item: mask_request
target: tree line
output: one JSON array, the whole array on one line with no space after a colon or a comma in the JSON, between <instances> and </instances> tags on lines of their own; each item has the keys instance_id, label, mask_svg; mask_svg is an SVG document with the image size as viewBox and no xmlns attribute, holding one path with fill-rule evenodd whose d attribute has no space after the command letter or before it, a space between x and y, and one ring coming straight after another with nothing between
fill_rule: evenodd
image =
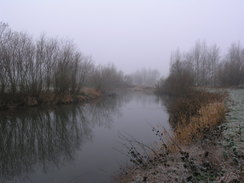
<instances>
[{"instance_id":1,"label":"tree line","mask_svg":"<svg viewBox=\"0 0 244 183\"><path fill-rule=\"evenodd\" d=\"M170 74L166 79L162 79L158 82L157 87L159 91L161 90L167 93L174 93L185 91L193 86L202 87L244 87L244 48L238 43L233 43L230 47L227 53L222 57L220 55L220 51L219 47L215 45L209 46L204 42L198 41L193 48L186 52L181 52L178 50L174 51L171 55L171 59Z\"/></svg>"},{"instance_id":2,"label":"tree line","mask_svg":"<svg viewBox=\"0 0 244 183\"><path fill-rule=\"evenodd\" d=\"M122 72L117 70L113 65L100 66L96 66L93 62L91 57L83 55L71 41L63 41L51 38L47 38L44 34L39 39L35 40L29 35L25 33L13 31L7 24L0 23L0 98L4 98L7 94L13 96L20 94L31 96L38 96L43 92L52 92L56 94L74 94L79 93L80 89L85 86L94 87L103 90L114 87L120 87L126 84L126 78Z\"/></svg>"},{"instance_id":3,"label":"tree line","mask_svg":"<svg viewBox=\"0 0 244 183\"><path fill-rule=\"evenodd\" d=\"M148 69L144 68L142 69L137 71L129 75L128 76L128 82L132 85L139 85L143 86L154 87L156 83L160 77L160 74L158 70L154 69Z\"/></svg>"}]
</instances>

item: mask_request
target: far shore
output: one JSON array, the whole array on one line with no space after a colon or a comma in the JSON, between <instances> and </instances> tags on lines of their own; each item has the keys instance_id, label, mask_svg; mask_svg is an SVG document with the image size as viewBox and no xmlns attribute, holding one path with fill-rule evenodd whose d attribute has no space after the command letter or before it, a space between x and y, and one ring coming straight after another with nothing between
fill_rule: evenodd
<instances>
[{"instance_id":1,"label":"far shore","mask_svg":"<svg viewBox=\"0 0 244 183\"><path fill-rule=\"evenodd\" d=\"M23 96L19 95L17 99L12 102L1 104L0 102L0 111L7 110L12 110L20 108L30 107L34 107L42 105L59 105L63 104L80 103L88 102L92 100L96 99L105 95L102 91L97 89L91 88L84 88L77 94L72 94L74 95L66 94L62 94L58 95L51 92L44 92L40 94L41 95L37 97L31 96Z\"/></svg>"}]
</instances>

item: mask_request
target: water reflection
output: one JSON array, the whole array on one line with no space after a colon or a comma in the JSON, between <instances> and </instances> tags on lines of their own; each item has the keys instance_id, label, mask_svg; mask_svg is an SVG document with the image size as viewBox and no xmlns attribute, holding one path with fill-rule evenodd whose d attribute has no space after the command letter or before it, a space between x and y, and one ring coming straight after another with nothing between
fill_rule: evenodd
<instances>
[{"instance_id":1,"label":"water reflection","mask_svg":"<svg viewBox=\"0 0 244 183\"><path fill-rule=\"evenodd\" d=\"M75 152L78 148L82 148L82 144L92 139L93 136L92 131L93 127L97 125L109 128L111 127L113 121L111 113L119 115L119 109L123 103L130 101L130 95L119 95L119 97L102 99L91 104L81 105L74 105L60 106L53 108L35 108L16 112L0 113L0 182L11 180L18 176L22 176L26 173L34 171L33 165L37 165L42 167L43 171L47 171L50 164L58 166L68 160L72 159Z\"/></svg>"},{"instance_id":2,"label":"water reflection","mask_svg":"<svg viewBox=\"0 0 244 183\"><path fill-rule=\"evenodd\" d=\"M112 117L115 116L119 116L120 114L120 107L125 103L129 102L132 96L130 95L125 91L121 92L119 92L119 94L115 97L105 97L101 98L98 100L94 101L94 103L89 104L84 108L87 115L87 117L90 123L95 123L95 125L104 126L108 127L109 129L111 126L111 122L113 121Z\"/></svg>"},{"instance_id":3,"label":"water reflection","mask_svg":"<svg viewBox=\"0 0 244 183\"><path fill-rule=\"evenodd\" d=\"M169 117L168 122L173 130L177 127L177 122L176 124L174 119L173 121L175 115L175 111L174 108L176 107L177 101L178 98L172 96L162 95L157 95L157 100L155 101L165 107L165 109L169 115Z\"/></svg>"}]
</instances>

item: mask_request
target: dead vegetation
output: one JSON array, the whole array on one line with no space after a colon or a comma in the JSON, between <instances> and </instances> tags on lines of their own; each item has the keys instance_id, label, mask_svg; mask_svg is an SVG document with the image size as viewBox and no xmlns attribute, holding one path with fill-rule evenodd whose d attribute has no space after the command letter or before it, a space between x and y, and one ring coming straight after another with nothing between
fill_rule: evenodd
<instances>
[{"instance_id":1,"label":"dead vegetation","mask_svg":"<svg viewBox=\"0 0 244 183\"><path fill-rule=\"evenodd\" d=\"M223 122L225 118L226 108L224 101L225 96L226 98L226 93L212 93L204 91L192 91L187 97L173 100L169 105L170 119L169 121L174 128L174 136L175 140L182 144L189 144L193 142L202 138L206 132L214 128L218 125Z\"/></svg>"},{"instance_id":2,"label":"dead vegetation","mask_svg":"<svg viewBox=\"0 0 244 183\"><path fill-rule=\"evenodd\" d=\"M82 95L80 92L82 88L87 87L99 89L99 90L104 92L112 88L121 88L127 86L127 77L112 64L101 66L103 65L96 65L90 56L86 56L78 50L77 46L70 41L49 38L44 35L40 36L37 40L33 39L30 35L25 33L14 31L6 24L0 22L0 110L3 109L15 108L19 106L33 106L38 105L41 103L50 103L55 104L70 103L85 98L84 96L78 97L73 97Z\"/></svg>"},{"instance_id":3,"label":"dead vegetation","mask_svg":"<svg viewBox=\"0 0 244 183\"><path fill-rule=\"evenodd\" d=\"M225 115L225 110L226 112L225 105L222 103L210 103L205 106L200 108L198 116L194 116L190 118L190 122L184 126L185 125L180 125L176 127L175 133L175 137L180 143L181 144L189 144L193 141L195 140L203 137L205 130L209 130L215 127L222 122L223 122Z\"/></svg>"},{"instance_id":4,"label":"dead vegetation","mask_svg":"<svg viewBox=\"0 0 244 183\"><path fill-rule=\"evenodd\" d=\"M226 93L212 93L205 91L192 91L187 97L174 99L168 106L170 112L170 121L174 129L174 133L170 134L164 130L152 129L158 137L159 135L160 143L159 148L153 152L148 148L146 154L152 154L146 159L140 152L132 153L130 148L131 160L132 162L136 161L136 166L127 168L117 182L125 183L130 182L190 182L194 183L203 182L229 182L227 183L241 182L241 173L240 164L231 150L225 148L218 142L221 138L221 134L224 127L219 125L225 120L226 107L224 101L226 97ZM132 152L135 152L135 148L132 148Z\"/></svg>"}]
</instances>

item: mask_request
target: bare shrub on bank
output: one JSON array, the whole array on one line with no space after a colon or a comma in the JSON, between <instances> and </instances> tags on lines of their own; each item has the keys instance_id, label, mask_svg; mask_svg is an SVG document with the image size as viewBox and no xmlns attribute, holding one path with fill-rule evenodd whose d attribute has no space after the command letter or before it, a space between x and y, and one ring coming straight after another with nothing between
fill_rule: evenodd
<instances>
[{"instance_id":1,"label":"bare shrub on bank","mask_svg":"<svg viewBox=\"0 0 244 183\"><path fill-rule=\"evenodd\" d=\"M229 49L227 54L220 58L220 53L219 48L215 45L209 46L204 42L198 41L192 49L187 52L182 53L178 50L171 54L171 61L170 72L169 76L165 79L158 82L156 86L158 93L165 93L173 95L181 95L187 92L194 87L244 87L244 48L241 47L240 43L233 43Z\"/></svg>"},{"instance_id":2,"label":"bare shrub on bank","mask_svg":"<svg viewBox=\"0 0 244 183\"><path fill-rule=\"evenodd\" d=\"M108 88L119 87L125 84L125 78L124 74L113 66L95 66L91 58L82 54L71 41L61 41L56 39L48 38L43 34L39 39L35 40L27 34L19 32L13 31L9 28L7 24L0 23L0 105L4 105L8 103L23 103L27 97L35 97L38 101L38 99L42 93L52 93L56 95L71 95L79 93L82 87L87 86L92 86L104 90Z\"/></svg>"}]
</instances>

